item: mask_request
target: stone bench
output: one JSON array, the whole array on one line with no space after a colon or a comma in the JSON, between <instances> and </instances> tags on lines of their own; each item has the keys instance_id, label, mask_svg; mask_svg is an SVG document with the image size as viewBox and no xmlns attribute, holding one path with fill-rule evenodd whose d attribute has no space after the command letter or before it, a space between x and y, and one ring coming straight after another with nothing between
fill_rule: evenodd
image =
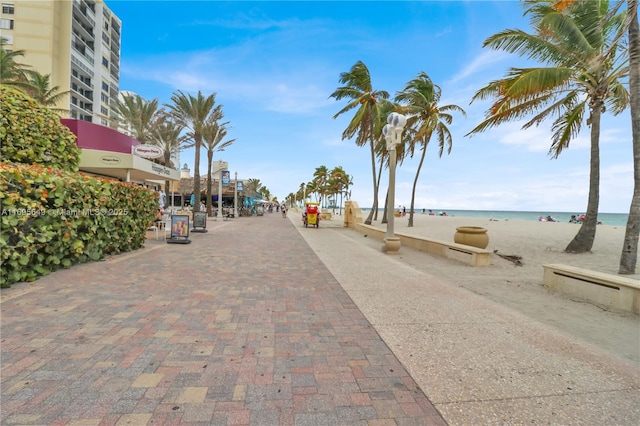
<instances>
[{"instance_id":1,"label":"stone bench","mask_svg":"<svg viewBox=\"0 0 640 426\"><path fill-rule=\"evenodd\" d=\"M601 305L640 314L640 281L622 276L598 272L560 264L544 264L544 286L551 290L592 302Z\"/></svg>"},{"instance_id":2,"label":"stone bench","mask_svg":"<svg viewBox=\"0 0 640 426\"><path fill-rule=\"evenodd\" d=\"M321 220L332 220L332 213L330 212L322 212L321 214L320 212L321 218Z\"/></svg>"},{"instance_id":3,"label":"stone bench","mask_svg":"<svg viewBox=\"0 0 640 426\"><path fill-rule=\"evenodd\" d=\"M400 238L401 246L410 247L414 249L465 263L474 266L490 266L491 252L487 250L451 242L442 241L421 237L417 237L401 233L393 233L396 237ZM387 231L368 225L360 223L355 225L355 229L382 241L383 241Z\"/></svg>"}]
</instances>

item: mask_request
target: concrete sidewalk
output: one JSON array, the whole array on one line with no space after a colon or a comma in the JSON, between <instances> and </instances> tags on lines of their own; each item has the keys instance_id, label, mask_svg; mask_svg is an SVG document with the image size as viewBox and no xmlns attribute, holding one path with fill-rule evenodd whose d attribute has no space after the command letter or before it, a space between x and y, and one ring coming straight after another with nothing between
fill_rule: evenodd
<instances>
[{"instance_id":1,"label":"concrete sidewalk","mask_svg":"<svg viewBox=\"0 0 640 426\"><path fill-rule=\"evenodd\" d=\"M193 235L190 245L171 245L154 240L137 252L60 271L32 283L21 283L2 291L2 406L0 424L47 424L98 425L125 424L277 425L546 424L633 425L640 424L640 382L638 366L569 338L472 293L408 266L395 257L384 254L336 220L321 222L320 229L303 228L299 216L291 210L288 221L277 214L208 223L209 233Z\"/></svg>"},{"instance_id":2,"label":"concrete sidewalk","mask_svg":"<svg viewBox=\"0 0 640 426\"><path fill-rule=\"evenodd\" d=\"M318 232L300 229L302 235L371 323L448 423L470 425L487 424L640 425L640 365L567 336L452 283L443 282L433 276L409 266L400 257L381 253L381 243L349 229L336 227ZM422 253L426 263L430 257Z\"/></svg>"}]
</instances>

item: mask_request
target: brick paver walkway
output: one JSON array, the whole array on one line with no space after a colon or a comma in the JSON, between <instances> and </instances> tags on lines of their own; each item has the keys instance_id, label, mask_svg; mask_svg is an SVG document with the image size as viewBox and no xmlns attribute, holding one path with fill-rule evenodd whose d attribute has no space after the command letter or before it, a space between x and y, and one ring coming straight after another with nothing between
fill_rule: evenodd
<instances>
[{"instance_id":1,"label":"brick paver walkway","mask_svg":"<svg viewBox=\"0 0 640 426\"><path fill-rule=\"evenodd\" d=\"M209 233L193 235L190 245L173 245L151 239L145 249L104 261L74 266L31 283L20 283L2 291L1 317L2 387L0 424L112 425L181 424L222 425L445 425L442 418L342 288L294 228L299 225L274 214L209 223Z\"/></svg>"}]
</instances>

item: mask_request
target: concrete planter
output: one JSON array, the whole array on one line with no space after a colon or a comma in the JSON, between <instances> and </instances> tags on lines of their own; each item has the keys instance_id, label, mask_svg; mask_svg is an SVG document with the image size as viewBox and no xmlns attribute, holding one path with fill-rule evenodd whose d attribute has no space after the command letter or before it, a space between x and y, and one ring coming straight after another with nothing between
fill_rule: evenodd
<instances>
[{"instance_id":1,"label":"concrete planter","mask_svg":"<svg viewBox=\"0 0 640 426\"><path fill-rule=\"evenodd\" d=\"M481 227L475 226L465 226L461 227L457 227L456 230L457 231L454 236L454 242L456 243L484 249L488 246L489 241L489 237L486 229Z\"/></svg>"},{"instance_id":2,"label":"concrete planter","mask_svg":"<svg viewBox=\"0 0 640 426\"><path fill-rule=\"evenodd\" d=\"M384 241L383 251L384 251L388 254L396 254L398 253L401 246L401 241L399 237L387 237Z\"/></svg>"}]
</instances>

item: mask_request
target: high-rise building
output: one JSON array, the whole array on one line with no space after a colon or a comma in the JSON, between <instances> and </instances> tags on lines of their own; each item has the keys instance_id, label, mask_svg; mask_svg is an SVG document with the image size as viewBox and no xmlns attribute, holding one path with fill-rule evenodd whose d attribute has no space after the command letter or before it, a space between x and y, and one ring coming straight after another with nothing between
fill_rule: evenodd
<instances>
[{"instance_id":1,"label":"high-rise building","mask_svg":"<svg viewBox=\"0 0 640 426\"><path fill-rule=\"evenodd\" d=\"M116 128L115 109L119 91L120 45L121 41L121 22L102 0L1 0L2 12L0 19L0 37L6 38L5 51L25 50L25 55L18 60L43 75L50 74L51 87L58 86L61 92L70 91L56 107L68 110L68 117Z\"/></svg>"}]
</instances>

